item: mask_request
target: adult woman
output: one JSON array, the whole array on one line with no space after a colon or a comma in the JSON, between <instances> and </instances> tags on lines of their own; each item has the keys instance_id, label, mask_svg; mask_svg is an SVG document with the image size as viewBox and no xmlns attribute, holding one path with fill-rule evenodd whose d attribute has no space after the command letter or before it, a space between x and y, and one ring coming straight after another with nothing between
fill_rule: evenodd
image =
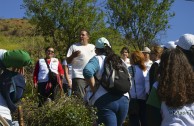
<instances>
[{"instance_id":1,"label":"adult woman","mask_svg":"<svg viewBox=\"0 0 194 126\"><path fill-rule=\"evenodd\" d=\"M39 95L38 94L39 100L39 107L41 107L43 103L48 99L46 98L51 98L51 100L54 100L54 96L55 94L54 89L57 83L50 82L49 79L49 69L53 72L57 74L58 75L57 78L58 82L60 85L60 86L62 90L61 79L60 81L60 76L62 77L64 76L64 72L61 64L57 58L54 58L54 48L50 47L47 47L45 50L46 58L41 58L36 64L33 77L34 84L35 88L38 87L38 91Z\"/></svg>"},{"instance_id":2,"label":"adult woman","mask_svg":"<svg viewBox=\"0 0 194 126\"><path fill-rule=\"evenodd\" d=\"M128 68L130 65L130 61L128 57L129 57L129 49L127 47L123 47L120 52L122 61L123 61Z\"/></svg>"},{"instance_id":3,"label":"adult woman","mask_svg":"<svg viewBox=\"0 0 194 126\"><path fill-rule=\"evenodd\" d=\"M149 75L150 87L150 91L153 85L157 80L158 76L158 71L160 60L161 55L163 52L163 48L159 46L153 46L151 50L150 57L150 58L153 62L153 63L149 71Z\"/></svg>"},{"instance_id":4,"label":"adult woman","mask_svg":"<svg viewBox=\"0 0 194 126\"><path fill-rule=\"evenodd\" d=\"M114 95L105 90L102 86L98 84L98 80L100 80L104 69L104 61L106 56L107 62L111 62L113 63L113 67L116 67L117 64L122 64L120 57L116 55L110 47L110 45L107 39L103 37L97 40L96 43L95 48L96 46L96 52L97 56L95 56L88 62L83 71L83 74L89 85L89 88L86 89L86 94L92 93L92 97L86 97L86 98L90 105L94 105L97 109L98 110L97 114L98 118L97 123L99 124L103 123L107 126L121 126L125 119L127 115L129 103L129 95L128 93L120 95ZM95 81L94 77L94 75L96 79L97 78Z\"/></svg>"},{"instance_id":5,"label":"adult woman","mask_svg":"<svg viewBox=\"0 0 194 126\"><path fill-rule=\"evenodd\" d=\"M137 100L139 106L139 110L138 114L133 114L129 112L129 118L131 126L147 126L146 121L145 113L146 111L146 99L147 95L146 88L147 86L145 84L145 78L147 74L145 63L145 61L143 53L139 51L136 51L131 54L131 64L132 66L130 70L129 68L130 73L131 73L133 78L133 82L132 87L130 91L131 100L129 106L129 108L132 102L133 104L133 100Z\"/></svg>"},{"instance_id":6,"label":"adult woman","mask_svg":"<svg viewBox=\"0 0 194 126\"><path fill-rule=\"evenodd\" d=\"M179 126L177 125L184 126L190 126L194 125L194 113L193 115L194 109L194 91L193 93L194 85L194 75L193 70L186 57L179 49L173 49L171 50L167 50L162 54L160 66L160 77L158 87L158 95L160 100L162 101L161 106L162 121L161 126L170 126L174 125Z\"/></svg>"}]
</instances>

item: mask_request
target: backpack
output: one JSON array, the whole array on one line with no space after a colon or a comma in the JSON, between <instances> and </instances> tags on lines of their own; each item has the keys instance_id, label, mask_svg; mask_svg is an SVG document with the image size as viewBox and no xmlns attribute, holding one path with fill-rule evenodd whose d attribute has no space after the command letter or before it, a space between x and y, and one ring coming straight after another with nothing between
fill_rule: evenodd
<instances>
[{"instance_id":1,"label":"backpack","mask_svg":"<svg viewBox=\"0 0 194 126\"><path fill-rule=\"evenodd\" d=\"M107 91L111 93L120 95L125 93L129 92L131 85L130 76L127 68L125 64L122 61L122 64L117 64L119 65L119 69L114 69L111 62L109 63L106 62L106 58L105 57L104 66L104 72L102 73L101 84Z\"/></svg>"},{"instance_id":2,"label":"backpack","mask_svg":"<svg viewBox=\"0 0 194 126\"><path fill-rule=\"evenodd\" d=\"M4 98L5 99L9 109L10 109L10 111L14 112L17 108L15 104L17 102L20 100L23 94L24 88L25 90L25 85L26 85L24 77L20 73L12 71L6 69L5 68L3 72L0 76L0 90L1 94Z\"/></svg>"}]
</instances>

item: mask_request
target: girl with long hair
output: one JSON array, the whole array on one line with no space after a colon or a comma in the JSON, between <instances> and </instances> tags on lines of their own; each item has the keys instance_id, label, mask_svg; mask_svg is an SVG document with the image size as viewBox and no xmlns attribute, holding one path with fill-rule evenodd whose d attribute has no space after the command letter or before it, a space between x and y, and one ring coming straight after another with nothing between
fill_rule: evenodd
<instances>
[{"instance_id":1,"label":"girl with long hair","mask_svg":"<svg viewBox=\"0 0 194 126\"><path fill-rule=\"evenodd\" d=\"M138 51L136 51L131 54L130 62L131 60L131 65L132 65L129 69L130 72L132 77L132 87L130 91L131 101L130 99L129 107L129 109L131 104L131 108L134 101L132 100L136 100L138 104L139 108L139 109L138 113L134 114L129 111L129 117L130 125L133 126L147 126L146 121L146 114L145 116L146 108L146 102L147 96L146 87L147 87L145 84L145 78L147 74L145 63L145 58L142 52Z\"/></svg>"},{"instance_id":2,"label":"girl with long hair","mask_svg":"<svg viewBox=\"0 0 194 126\"><path fill-rule=\"evenodd\" d=\"M96 49L96 53L97 55L95 56L88 62L83 71L83 74L89 85L89 86L86 90L85 100L87 101L89 105L94 105L97 109L97 115L98 117L97 124L101 124L102 123L106 126L121 126L123 123L127 115L129 103L129 94L127 93L119 95L116 95L109 92L98 83L102 76L102 75L104 68L104 62L106 57L106 63L111 62L114 69L118 69L118 64L122 64L122 61L119 56L116 55L111 48L110 44L106 38L102 37L97 40L95 45Z\"/></svg>"},{"instance_id":3,"label":"girl with long hair","mask_svg":"<svg viewBox=\"0 0 194 126\"><path fill-rule=\"evenodd\" d=\"M170 126L175 125L186 126L190 126L194 125L194 119L193 121L194 115L193 113L194 109L194 91L193 93L194 85L194 75L192 65L191 65L183 51L178 48L174 49L166 49L162 55L159 70L159 77L158 81L154 84L148 99L147 104L147 115L148 125L151 126Z\"/></svg>"},{"instance_id":4,"label":"girl with long hair","mask_svg":"<svg viewBox=\"0 0 194 126\"><path fill-rule=\"evenodd\" d=\"M194 76L193 69L189 62L187 58L181 50L177 49L173 49L171 50L166 50L162 55L160 65L160 74L158 86L158 95L160 100L162 101L161 106L162 121L161 126L179 125L184 126L190 126L194 125L194 91L193 93L194 87Z\"/></svg>"}]
</instances>

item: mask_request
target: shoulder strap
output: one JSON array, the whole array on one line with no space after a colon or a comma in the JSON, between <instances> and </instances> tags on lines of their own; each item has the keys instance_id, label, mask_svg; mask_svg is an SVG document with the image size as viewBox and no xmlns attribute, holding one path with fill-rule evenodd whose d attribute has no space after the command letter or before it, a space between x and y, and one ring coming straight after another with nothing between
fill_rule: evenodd
<instances>
[{"instance_id":1,"label":"shoulder strap","mask_svg":"<svg viewBox=\"0 0 194 126\"><path fill-rule=\"evenodd\" d=\"M135 76L135 70L134 66L130 67L132 68L132 72L134 85L136 97L137 100L137 93L136 89Z\"/></svg>"},{"instance_id":2,"label":"shoulder strap","mask_svg":"<svg viewBox=\"0 0 194 126\"><path fill-rule=\"evenodd\" d=\"M50 73L51 71L51 70L46 59L44 59L46 63L47 67L49 70Z\"/></svg>"}]
</instances>

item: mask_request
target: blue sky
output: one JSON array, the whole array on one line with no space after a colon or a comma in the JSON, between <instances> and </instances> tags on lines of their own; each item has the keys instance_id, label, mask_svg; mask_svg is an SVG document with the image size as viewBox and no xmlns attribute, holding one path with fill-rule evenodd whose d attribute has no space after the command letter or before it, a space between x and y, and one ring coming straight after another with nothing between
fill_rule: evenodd
<instances>
[{"instance_id":1,"label":"blue sky","mask_svg":"<svg viewBox=\"0 0 194 126\"><path fill-rule=\"evenodd\" d=\"M170 22L171 28L167 30L166 34L160 36L161 38L161 43L164 43L172 40L176 40L182 35L186 33L189 33L194 34L194 2L187 1L183 0L175 0L175 2L172 7L171 10L172 12L173 10L176 14L174 18L170 20ZM24 16L25 10L21 9L20 5L21 5L23 1L21 0L0 0L0 18L23 18Z\"/></svg>"},{"instance_id":2,"label":"blue sky","mask_svg":"<svg viewBox=\"0 0 194 126\"><path fill-rule=\"evenodd\" d=\"M182 0L175 0L175 1L171 9L171 11L174 11L175 13L175 18L174 16L171 20L170 18L169 24L171 25L171 28L167 30L166 35L162 36L161 38L163 43L166 42L173 40L177 40L180 36L186 33L189 33L194 34L194 2Z\"/></svg>"}]
</instances>

